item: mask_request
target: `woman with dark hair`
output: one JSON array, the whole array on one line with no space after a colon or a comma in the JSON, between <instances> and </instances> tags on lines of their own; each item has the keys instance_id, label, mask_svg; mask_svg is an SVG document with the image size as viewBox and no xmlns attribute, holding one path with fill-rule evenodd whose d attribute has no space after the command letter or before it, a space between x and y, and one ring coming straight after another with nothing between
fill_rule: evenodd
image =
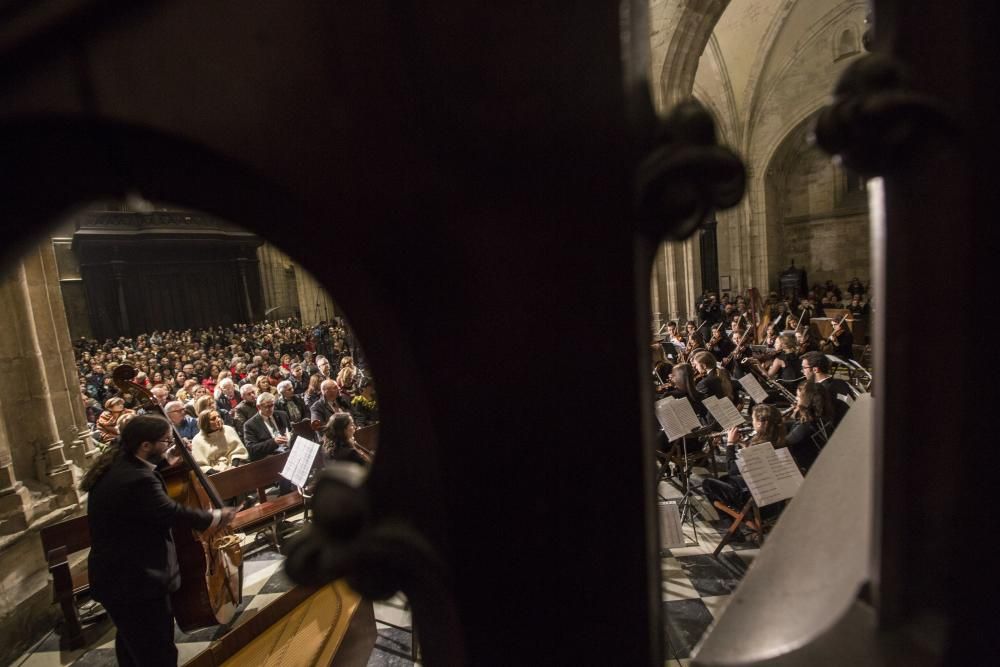
<instances>
[{"instance_id":1,"label":"woman with dark hair","mask_svg":"<svg viewBox=\"0 0 1000 667\"><path fill-rule=\"evenodd\" d=\"M787 444L798 466L805 471L812 466L826 442L827 436L831 429L834 415L832 399L826 388L815 381L809 380L799 385L796 395L797 401L793 415L793 422L787 438Z\"/></svg>"},{"instance_id":2,"label":"woman with dark hair","mask_svg":"<svg viewBox=\"0 0 1000 667\"><path fill-rule=\"evenodd\" d=\"M726 451L729 462L729 472L726 479L706 478L703 483L702 492L711 503L718 501L735 510L739 511L751 496L735 462L737 448L752 446L768 442L776 449L786 446L785 428L780 413L776 407L766 404L761 404L754 407L752 413L752 424L756 433L747 441L740 440L737 428L731 429L727 435Z\"/></svg>"},{"instance_id":3,"label":"woman with dark hair","mask_svg":"<svg viewBox=\"0 0 1000 667\"><path fill-rule=\"evenodd\" d=\"M174 641L174 623L168 595L180 587L180 572L171 532L175 526L204 531L229 524L236 512L229 508L209 512L178 504L167 495L164 481L156 468L176 461L170 424L163 417L140 414L127 423L115 445L103 454L81 481L81 490L88 491L88 519L91 543L88 566L91 595L104 606L117 628L115 649L118 665L176 666L178 653Z\"/></svg>"},{"instance_id":4,"label":"woman with dark hair","mask_svg":"<svg viewBox=\"0 0 1000 667\"><path fill-rule=\"evenodd\" d=\"M323 378L320 374L314 373L309 378L308 386L302 398L308 410L314 403L322 398L321 385Z\"/></svg>"},{"instance_id":5,"label":"woman with dark hair","mask_svg":"<svg viewBox=\"0 0 1000 667\"><path fill-rule=\"evenodd\" d=\"M371 454L360 447L354 438L356 428L352 416L348 413L339 413L332 416L326 424L323 435L323 444L327 461L349 461L364 465L371 464Z\"/></svg>"}]
</instances>

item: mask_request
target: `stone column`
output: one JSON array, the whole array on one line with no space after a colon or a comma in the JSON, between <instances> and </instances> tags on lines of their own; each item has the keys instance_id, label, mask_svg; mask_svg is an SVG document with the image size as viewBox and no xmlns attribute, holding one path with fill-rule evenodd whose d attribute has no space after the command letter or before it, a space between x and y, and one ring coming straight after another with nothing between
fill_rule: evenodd
<instances>
[{"instance_id":1,"label":"stone column","mask_svg":"<svg viewBox=\"0 0 1000 667\"><path fill-rule=\"evenodd\" d=\"M86 417L80 397L80 387L66 313L59 287L59 274L56 267L55 254L51 243L42 243L24 258L24 267L39 346L48 353L41 356L42 368L49 382L50 400L59 433L73 462L85 469L98 450L92 443Z\"/></svg>"},{"instance_id":2,"label":"stone column","mask_svg":"<svg viewBox=\"0 0 1000 667\"><path fill-rule=\"evenodd\" d=\"M239 274L241 291L243 298L243 305L245 312L245 323L251 323L254 318L248 283L246 266L251 260L241 257L236 260Z\"/></svg>"},{"instance_id":3,"label":"stone column","mask_svg":"<svg viewBox=\"0 0 1000 667\"><path fill-rule=\"evenodd\" d=\"M127 302L124 289L125 274L125 266L126 262L123 260L112 260L110 263L114 276L119 310L119 315L121 330L127 335L130 330L127 309Z\"/></svg>"},{"instance_id":4,"label":"stone column","mask_svg":"<svg viewBox=\"0 0 1000 667\"><path fill-rule=\"evenodd\" d=\"M660 310L659 283L658 271L659 267L658 262L654 260L651 272L650 281L651 317L651 325L653 336L657 335L663 323Z\"/></svg>"},{"instance_id":5,"label":"stone column","mask_svg":"<svg viewBox=\"0 0 1000 667\"><path fill-rule=\"evenodd\" d=\"M55 344L45 326L40 327L45 340L40 340L32 302L32 293L40 291L37 255L30 255L27 259L3 277L0 293L0 306L8 318L8 324L0 338L0 376L4 377L9 388L2 405L2 415L10 445L11 457L17 478L27 480L33 479L49 486L59 507L79 503L79 498L72 469L65 459L59 427L52 406L52 395L50 390L48 357L59 357L54 351ZM56 378L65 377L61 365L55 365Z\"/></svg>"},{"instance_id":6,"label":"stone column","mask_svg":"<svg viewBox=\"0 0 1000 667\"><path fill-rule=\"evenodd\" d=\"M0 535L6 535L19 532L26 529L33 517L33 510L30 491L16 477L5 425L0 423Z\"/></svg>"}]
</instances>

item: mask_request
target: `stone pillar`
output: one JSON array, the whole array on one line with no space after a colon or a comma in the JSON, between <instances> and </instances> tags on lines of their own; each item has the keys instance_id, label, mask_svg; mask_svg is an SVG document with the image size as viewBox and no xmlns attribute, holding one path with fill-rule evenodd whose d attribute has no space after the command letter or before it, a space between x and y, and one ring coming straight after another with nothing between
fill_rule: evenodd
<instances>
[{"instance_id":1,"label":"stone pillar","mask_svg":"<svg viewBox=\"0 0 1000 667\"><path fill-rule=\"evenodd\" d=\"M127 334L130 330L127 309L127 302L125 294L124 285L125 277L124 273L126 261L122 260L112 260L110 263L114 275L119 311L119 315L121 331Z\"/></svg>"},{"instance_id":2,"label":"stone pillar","mask_svg":"<svg viewBox=\"0 0 1000 667\"><path fill-rule=\"evenodd\" d=\"M651 272L650 281L651 319L651 325L653 336L657 336L663 323L660 308L659 285L658 270L659 266L658 262L654 260Z\"/></svg>"},{"instance_id":3,"label":"stone pillar","mask_svg":"<svg viewBox=\"0 0 1000 667\"><path fill-rule=\"evenodd\" d=\"M252 260L242 257L236 260L240 281L240 285L243 298L244 320L247 323L251 323L254 319L247 275L247 263Z\"/></svg>"},{"instance_id":4,"label":"stone pillar","mask_svg":"<svg viewBox=\"0 0 1000 667\"><path fill-rule=\"evenodd\" d=\"M6 535L19 532L26 529L33 517L33 510L30 491L16 478L7 433L4 424L0 424L0 535Z\"/></svg>"},{"instance_id":5,"label":"stone pillar","mask_svg":"<svg viewBox=\"0 0 1000 667\"><path fill-rule=\"evenodd\" d=\"M56 421L58 432L72 461L82 468L88 467L89 462L98 451L92 442L79 389L79 383L73 350L59 284L54 250L51 243L42 243L23 259L32 311L39 347L47 352L40 359L49 384L51 408Z\"/></svg>"},{"instance_id":6,"label":"stone pillar","mask_svg":"<svg viewBox=\"0 0 1000 667\"><path fill-rule=\"evenodd\" d=\"M700 264L700 251L696 236L680 242L666 242L661 244L654 267L662 273L657 292L660 310L666 320L680 320L680 330L683 330L683 320L696 318L696 301L701 289Z\"/></svg>"},{"instance_id":7,"label":"stone pillar","mask_svg":"<svg viewBox=\"0 0 1000 667\"><path fill-rule=\"evenodd\" d=\"M332 298L318 281L307 271L295 264L296 285L302 322L304 326L311 326L321 321L328 321L337 314Z\"/></svg>"},{"instance_id":8,"label":"stone pillar","mask_svg":"<svg viewBox=\"0 0 1000 667\"><path fill-rule=\"evenodd\" d=\"M55 496L58 507L80 502L73 471L65 460L59 426L52 408L48 358L59 354L53 352L55 344L45 326L40 327L45 340L40 340L31 295L39 291L38 255L30 255L27 259L3 277L0 289L0 307L9 319L0 337L0 376L5 378L9 389L0 410L6 429L14 472L17 479L34 480L47 485ZM56 377L64 377L63 368L56 366Z\"/></svg>"}]
</instances>

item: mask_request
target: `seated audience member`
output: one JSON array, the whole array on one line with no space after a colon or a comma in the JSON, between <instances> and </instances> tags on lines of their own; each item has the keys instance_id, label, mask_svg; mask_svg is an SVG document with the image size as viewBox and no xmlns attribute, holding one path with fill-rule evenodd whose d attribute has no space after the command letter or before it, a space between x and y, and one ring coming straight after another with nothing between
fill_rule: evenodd
<instances>
[{"instance_id":1,"label":"seated audience member","mask_svg":"<svg viewBox=\"0 0 1000 667\"><path fill-rule=\"evenodd\" d=\"M353 398L351 402L351 409L356 425L361 428L377 423L379 419L374 383L367 379L362 381L360 388L360 393Z\"/></svg>"},{"instance_id":2,"label":"seated audience member","mask_svg":"<svg viewBox=\"0 0 1000 667\"><path fill-rule=\"evenodd\" d=\"M240 401L234 382L231 378L224 378L218 382L217 386L218 396L216 402L216 408L225 419L231 420L231 414L236 408Z\"/></svg>"},{"instance_id":3,"label":"seated audience member","mask_svg":"<svg viewBox=\"0 0 1000 667\"><path fill-rule=\"evenodd\" d=\"M283 380L277 384L277 389L279 397L276 402L275 409L286 414L291 423L296 423L308 418L309 413L303 400L300 396L296 396L294 392L294 386L292 382L288 380Z\"/></svg>"},{"instance_id":4,"label":"seated audience member","mask_svg":"<svg viewBox=\"0 0 1000 667\"><path fill-rule=\"evenodd\" d=\"M314 402L310 409L310 419L314 430L318 430L324 426L334 414L350 412L350 404L340 395L340 388L336 381L331 379L322 380L320 387L322 398Z\"/></svg>"},{"instance_id":5,"label":"seated audience member","mask_svg":"<svg viewBox=\"0 0 1000 667\"><path fill-rule=\"evenodd\" d=\"M316 359L317 372L325 379L333 379L331 375L331 366L329 360L324 356L317 356Z\"/></svg>"},{"instance_id":6,"label":"seated audience member","mask_svg":"<svg viewBox=\"0 0 1000 667\"><path fill-rule=\"evenodd\" d=\"M321 385L323 380L322 376L317 373L315 373L309 377L307 389L303 395L303 401L309 410L318 400L321 400L322 396Z\"/></svg>"},{"instance_id":7,"label":"seated audience member","mask_svg":"<svg viewBox=\"0 0 1000 667\"><path fill-rule=\"evenodd\" d=\"M290 370L290 377L287 379L293 383L294 393L299 396L304 395L309 386L310 378L303 371L303 367L301 363L292 363Z\"/></svg>"},{"instance_id":8,"label":"seated audience member","mask_svg":"<svg viewBox=\"0 0 1000 667\"><path fill-rule=\"evenodd\" d=\"M192 440L199 430L197 420L186 413L184 404L180 401L169 401L164 409L165 414L183 438L186 444L190 444Z\"/></svg>"},{"instance_id":9,"label":"seated audience member","mask_svg":"<svg viewBox=\"0 0 1000 667\"><path fill-rule=\"evenodd\" d=\"M258 460L275 453L279 453L285 449L288 442L290 425L287 416L283 413L275 410L275 397L271 394L266 392L259 395L256 400L257 406L257 413L247 420L244 429L244 441L250 454L250 460Z\"/></svg>"},{"instance_id":10,"label":"seated audience member","mask_svg":"<svg viewBox=\"0 0 1000 667\"><path fill-rule=\"evenodd\" d=\"M206 409L199 414L198 423L199 431L192 440L192 455L197 465L207 473L221 472L250 459L248 451L232 426L224 424L218 410Z\"/></svg>"},{"instance_id":11,"label":"seated audience member","mask_svg":"<svg viewBox=\"0 0 1000 667\"><path fill-rule=\"evenodd\" d=\"M371 461L370 455L360 448L354 437L356 427L350 414L346 413L338 413L331 417L323 430L323 445L324 457L326 461L348 461L367 466Z\"/></svg>"},{"instance_id":12,"label":"seated audience member","mask_svg":"<svg viewBox=\"0 0 1000 667\"><path fill-rule=\"evenodd\" d=\"M123 414L135 414L134 410L126 408L124 399L118 396L107 399L104 405L104 410L97 419L95 435L101 443L107 445L114 441L120 434L118 421Z\"/></svg>"},{"instance_id":13,"label":"seated audience member","mask_svg":"<svg viewBox=\"0 0 1000 667\"><path fill-rule=\"evenodd\" d=\"M345 393L349 396L352 395L355 388L355 384L358 373L353 358L349 356L344 356L340 362L340 369L336 379L338 384L341 388L341 391Z\"/></svg>"},{"instance_id":14,"label":"seated audience member","mask_svg":"<svg viewBox=\"0 0 1000 667\"><path fill-rule=\"evenodd\" d=\"M256 404L257 394L255 386L251 384L245 384L240 387L240 393L242 400L232 412L232 425L241 437L245 437L244 426L247 421L257 413L257 408Z\"/></svg>"}]
</instances>

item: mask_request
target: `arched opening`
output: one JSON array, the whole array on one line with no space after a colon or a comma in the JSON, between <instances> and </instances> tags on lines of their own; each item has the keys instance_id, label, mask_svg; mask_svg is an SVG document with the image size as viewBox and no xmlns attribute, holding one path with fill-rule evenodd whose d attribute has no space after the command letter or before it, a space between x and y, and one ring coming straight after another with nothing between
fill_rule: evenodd
<instances>
[{"instance_id":1,"label":"arched opening","mask_svg":"<svg viewBox=\"0 0 1000 667\"><path fill-rule=\"evenodd\" d=\"M865 180L843 169L809 142L814 117L857 48L844 48L857 34L843 29L863 17L860 2L733 3L650 3L653 74L661 113L669 112L669 103L693 94L712 114L721 142L740 152L748 171L747 194L737 207L716 213L692 238L658 245L651 274L653 379L659 430L657 494L660 505L665 644L668 658L691 659L712 626L718 626L728 604L766 540L802 487L819 487L814 466L856 397L867 392L872 372L868 325L873 271ZM766 503L749 489L741 462L760 453L749 446L767 444L801 483L794 493ZM845 397L818 420L830 423L804 446L801 435L816 426L795 408L804 393L829 393L834 383ZM825 370L814 372L812 362L816 356ZM866 547L852 550L852 565ZM694 56L682 50L700 43ZM782 428L772 431L764 427L776 421ZM729 401L724 413L717 401Z\"/></svg>"},{"instance_id":2,"label":"arched opening","mask_svg":"<svg viewBox=\"0 0 1000 667\"><path fill-rule=\"evenodd\" d=\"M139 373L133 378L155 396L164 388L163 412L172 419L174 402L196 463L212 478L220 475L239 476L266 459L289 459L308 438L319 444L316 463L335 457L334 435L351 437L333 413L352 417L360 435L366 414L377 435L359 444L354 454L377 447L380 402L372 392L377 350L367 349L318 279L289 255L300 255L302 244L287 243L290 228L310 232L293 200L238 167L194 145L148 130L72 119L49 119L0 128L11 151L3 156L14 177L5 184L7 220L19 225L22 233L3 251L3 308L12 315L0 359L13 388L0 402L0 466L4 471L2 528L6 546L20 542L23 550L5 550L5 570L20 572L21 599L13 614L24 629L18 641L30 641L53 620L40 530L85 512L79 478L113 443L132 410L158 412L130 390L117 390L109 380L116 366L130 365ZM245 621L268 600L291 587L271 553L294 532L308 497L309 475L292 485L284 470L267 485L222 498L241 515L279 511L267 521L245 519L243 601L227 626L209 631L213 638ZM318 253L305 259L336 276L339 294L365 278L365 270L349 256L329 267ZM200 449L199 438L210 432L200 418L217 411L228 450L223 457L212 444ZM390 608L393 621L413 645L408 613ZM211 395L228 372L237 396ZM319 392L311 406L295 399L309 399L309 371L315 372ZM254 435L247 426L270 406L271 416ZM105 626L87 626L89 640L107 641ZM330 419L316 419L316 405L330 405ZM381 303L370 303L360 308L376 320ZM72 554L73 567L86 563L86 551ZM376 302L375 291L345 299ZM191 643L181 655L190 657L204 646ZM326 396L326 383L335 384L337 396ZM226 219L245 213L238 226ZM189 636L200 642L209 637L203 632ZM281 391L285 381L292 385L289 397ZM272 545L254 539L269 533ZM49 164L50 155L59 155L58 167ZM27 647L10 643L8 651Z\"/></svg>"}]
</instances>

